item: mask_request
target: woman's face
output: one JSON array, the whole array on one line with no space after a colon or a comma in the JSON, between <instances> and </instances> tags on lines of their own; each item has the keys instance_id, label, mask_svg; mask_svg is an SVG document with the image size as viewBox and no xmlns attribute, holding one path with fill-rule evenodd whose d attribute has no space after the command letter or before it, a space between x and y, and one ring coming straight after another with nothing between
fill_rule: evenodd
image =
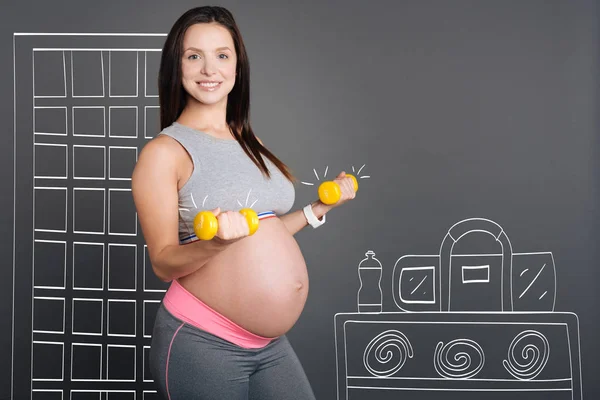
<instances>
[{"instance_id":1,"label":"woman's face","mask_svg":"<svg viewBox=\"0 0 600 400\"><path fill-rule=\"evenodd\" d=\"M182 85L192 99L207 105L211 105L227 101L227 96L235 85L237 59L233 40L228 30L218 23L201 23L190 26L186 31L183 42L182 75Z\"/></svg>"}]
</instances>

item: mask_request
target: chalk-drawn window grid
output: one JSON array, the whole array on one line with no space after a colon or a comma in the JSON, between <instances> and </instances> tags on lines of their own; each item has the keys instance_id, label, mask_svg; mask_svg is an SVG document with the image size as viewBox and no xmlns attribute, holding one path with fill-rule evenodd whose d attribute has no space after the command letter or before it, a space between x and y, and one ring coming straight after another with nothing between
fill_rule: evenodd
<instances>
[{"instance_id":1,"label":"chalk-drawn window grid","mask_svg":"<svg viewBox=\"0 0 600 400\"><path fill-rule=\"evenodd\" d=\"M80 394L98 394L98 398L111 398L111 393L130 394L134 400L137 390L123 390L122 384L117 386L112 382L153 382L146 368L151 332L151 321L166 287L153 276L146 247L140 234L134 209L129 229L123 229L122 219L132 215L121 215L113 203L131 201L130 177L119 161L129 157L129 168L133 165L143 144L157 132L157 96L148 89L146 60L150 52L155 58L160 49L51 49L33 48L33 151L34 175L33 196L34 250L45 246L45 252L34 251L33 259L32 346L32 396L61 394L60 398L76 398ZM36 56L52 54L61 59L64 90L54 95L36 94ZM99 59L101 76L98 93L84 93L89 86L79 91L77 84L89 71L77 69L77 55ZM127 67L117 61L132 61L136 62L131 81L121 78L118 83L130 83L133 90L121 90L123 85L112 85L111 69ZM54 382L87 382L90 387L72 386L78 388L64 394ZM36 311L57 314L54 323L47 327ZM56 364L41 368L36 363L37 358L46 362L53 354ZM119 129L119 124L128 117L133 129ZM90 213L98 213L95 226L89 226ZM50 276L43 268L44 262L54 270ZM153 394L155 390L142 390L142 398ZM58 129L43 129L43 121L52 121L49 127ZM41 156L44 161L41 169L35 167ZM96 363L93 371L82 365L83 359L88 366ZM51 205L64 205L64 209L52 209ZM92 266L91 270L79 269L82 265ZM53 253L56 258L38 258ZM58 279L43 279L58 274ZM130 265L129 275L122 273ZM111 220L111 210L118 214ZM103 124L94 127L93 121ZM144 134L139 137L140 125ZM95 202L96 210L89 206Z\"/></svg>"}]
</instances>

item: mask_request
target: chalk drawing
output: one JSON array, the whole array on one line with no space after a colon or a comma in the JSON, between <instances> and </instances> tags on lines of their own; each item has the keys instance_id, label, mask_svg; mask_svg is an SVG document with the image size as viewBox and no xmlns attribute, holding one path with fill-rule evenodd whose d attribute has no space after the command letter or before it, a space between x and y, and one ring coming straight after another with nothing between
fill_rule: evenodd
<instances>
[{"instance_id":1,"label":"chalk drawing","mask_svg":"<svg viewBox=\"0 0 600 400\"><path fill-rule=\"evenodd\" d=\"M72 399L91 398L153 398L156 394L146 383L152 380L145 372L142 378L136 371L143 371L145 359L135 354L150 345L155 306L165 293L166 285L153 276L143 237L140 232L131 194L131 172L141 149L159 130L156 78L165 34L15 33L13 37L14 97L14 156L15 160L13 294L11 399L32 398L55 398ZM141 273L143 284L137 284Z\"/></svg>"},{"instance_id":2,"label":"chalk drawing","mask_svg":"<svg viewBox=\"0 0 600 400\"><path fill-rule=\"evenodd\" d=\"M334 318L337 376L337 399L376 399L390 391L405 391L413 399L429 399L434 393L461 392L462 399L484 399L487 393L495 393L494 399L541 399L551 395L553 399L582 400L580 338L578 317L575 313L555 312L556 292L556 274L552 252L515 253L504 229L494 221L482 218L472 218L457 222L447 232L436 255L404 255L397 260L391 273L392 279L392 296L384 292L382 312L362 312L360 306L356 312L337 313ZM463 243L475 237L486 240L498 250L484 253L465 251ZM376 279L369 279L370 290L376 291L379 287ZM359 290L364 290L364 284L359 263Z\"/></svg>"},{"instance_id":3,"label":"chalk drawing","mask_svg":"<svg viewBox=\"0 0 600 400\"><path fill-rule=\"evenodd\" d=\"M350 167L352 168L352 174L354 174L355 175L357 179L369 179L371 175L360 175L360 174L362 170L365 166L365 164L364 164L356 171L354 166ZM315 183L308 181L301 181L302 184L310 186L314 186L316 184ZM316 169L312 169L318 182L319 181L321 180L318 173L317 173ZM326 166L322 178L325 178L327 174L329 168L330 167ZM349 171L346 172L349 173Z\"/></svg>"}]
</instances>

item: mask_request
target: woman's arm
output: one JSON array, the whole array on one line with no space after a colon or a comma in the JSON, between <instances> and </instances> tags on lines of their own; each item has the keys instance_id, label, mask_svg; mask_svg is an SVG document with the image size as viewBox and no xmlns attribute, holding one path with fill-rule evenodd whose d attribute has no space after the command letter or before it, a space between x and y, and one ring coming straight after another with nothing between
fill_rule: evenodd
<instances>
[{"instance_id":1,"label":"woman's arm","mask_svg":"<svg viewBox=\"0 0 600 400\"><path fill-rule=\"evenodd\" d=\"M339 186L341 190L341 197L337 203L330 205L325 204L319 200L311 203L314 215L320 220L330 210L343 204L350 200L355 198L354 184L351 178L346 176L345 171L342 171L334 180ZM289 232L293 235L309 224L304 214L302 209L281 216L280 218L286 226Z\"/></svg>"},{"instance_id":2,"label":"woman's arm","mask_svg":"<svg viewBox=\"0 0 600 400\"><path fill-rule=\"evenodd\" d=\"M228 242L215 239L208 241L198 241L180 246L178 235L178 196L177 192L178 178L177 168L178 158L188 156L173 140L167 137L154 139L146 144L142 150L132 175L132 192L136 208L154 272L162 280L167 282L189 274L200 268L214 256L227 248Z\"/></svg>"},{"instance_id":3,"label":"woman's arm","mask_svg":"<svg viewBox=\"0 0 600 400\"><path fill-rule=\"evenodd\" d=\"M302 209L286 214L280 217L280 219L285 225L290 233L293 235L295 234L309 224L306 218ZM313 211L316 217L320 220L327 212L333 208L333 207L325 204L318 200L312 203L311 203Z\"/></svg>"},{"instance_id":4,"label":"woman's arm","mask_svg":"<svg viewBox=\"0 0 600 400\"><path fill-rule=\"evenodd\" d=\"M336 178L334 181L338 183L342 192L340 200L335 205L327 205L318 200L311 203L313 212L320 221L324 215L332 209L355 197L353 182L350 178L345 177L345 171L342 171ZM284 215L279 218L284 224L292 235L295 234L309 224L302 209L298 210ZM264 145L260 138L256 137L260 144L264 146Z\"/></svg>"}]
</instances>

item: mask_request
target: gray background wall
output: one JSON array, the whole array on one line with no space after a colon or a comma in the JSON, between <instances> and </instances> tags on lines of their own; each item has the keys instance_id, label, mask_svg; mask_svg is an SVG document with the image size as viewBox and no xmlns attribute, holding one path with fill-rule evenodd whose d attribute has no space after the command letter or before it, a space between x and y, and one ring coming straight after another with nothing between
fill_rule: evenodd
<instances>
[{"instance_id":1,"label":"gray background wall","mask_svg":"<svg viewBox=\"0 0 600 400\"><path fill-rule=\"evenodd\" d=\"M244 37L251 61L252 123L260 138L306 182L316 182L313 167L322 179L327 166L329 179L340 170L364 166L358 199L328 215L328 224L317 230L307 229L296 235L309 267L311 290L304 314L288 336L299 354L319 400L336 397L336 358L334 314L355 311L358 286L357 266L371 248L383 266L384 309L394 311L391 289L394 265L403 255L436 254L446 232L454 223L474 216L493 220L504 228L516 252L552 252L557 281L555 310L579 315L584 398L593 399L600 395L595 362L600 354L596 335L600 327L598 258L600 166L598 124L598 31L600 12L596 1L439 1L435 0L374 2L337 1L293 3L264 1L219 3L233 11ZM13 221L29 221L27 199L17 197L17 216L13 211L14 162L13 117L14 102L13 39L14 32L57 33L166 33L180 13L200 3L185 1L135 3L131 1L85 2L70 1L34 2L4 5L0 20L0 47L4 56L0 64L0 113L5 125L0 161L4 195L0 197L0 245L5 261L0 269L0 353L0 398L10 398L13 292ZM32 302L22 302L22 289L32 284L16 280L15 313L27 317ZM316 197L316 186L298 185L295 209ZM31 338L17 330L16 348L28 348ZM388 393L368 391L354 398L390 398ZM21 175L18 165L29 160L17 160L16 181L29 182L33 176ZM433 399L440 394L418 392L418 398ZM17 261L30 255L17 254Z\"/></svg>"}]
</instances>

